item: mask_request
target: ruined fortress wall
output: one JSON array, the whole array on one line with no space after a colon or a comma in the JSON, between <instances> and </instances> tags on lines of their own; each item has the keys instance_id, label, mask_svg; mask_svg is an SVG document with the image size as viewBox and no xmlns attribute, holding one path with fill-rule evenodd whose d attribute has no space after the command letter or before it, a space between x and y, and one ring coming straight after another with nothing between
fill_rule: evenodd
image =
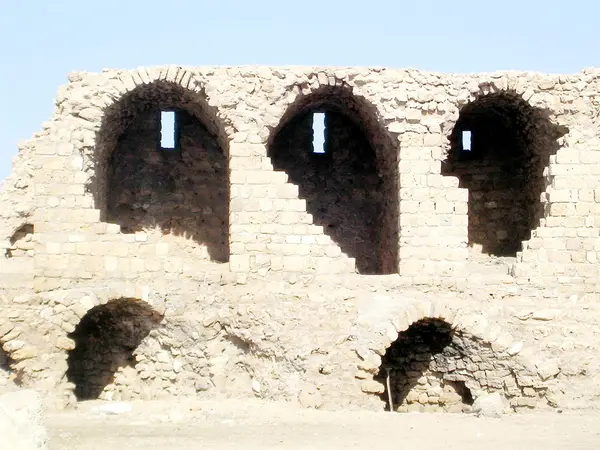
<instances>
[{"instance_id":1,"label":"ruined fortress wall","mask_svg":"<svg viewBox=\"0 0 600 450\"><path fill-rule=\"evenodd\" d=\"M6 371L13 380L57 394L61 404L77 398L153 398L164 395L256 395L289 400L316 407L382 407L383 364L391 364L395 386L419 385L420 394L409 394L402 410L448 408L440 394L455 402L467 387L475 398L485 392L502 392L513 407L584 407L593 405L597 394L599 336L596 331L599 269L600 174L600 71L590 69L574 76L513 73L454 75L390 69L225 67L191 68L171 67L69 74L69 83L58 91L55 114L33 138L22 145L0 196L0 293L0 332ZM437 318L454 327L456 335L437 353L415 337L419 350L402 350L392 359L386 353L408 328L430 335L429 320ZM160 146L160 111L177 112L177 147L171 151ZM314 112L326 113L326 153L314 153L312 122ZM472 150L461 148L462 131L472 132ZM443 390L462 382L456 393Z\"/></svg>"}]
</instances>

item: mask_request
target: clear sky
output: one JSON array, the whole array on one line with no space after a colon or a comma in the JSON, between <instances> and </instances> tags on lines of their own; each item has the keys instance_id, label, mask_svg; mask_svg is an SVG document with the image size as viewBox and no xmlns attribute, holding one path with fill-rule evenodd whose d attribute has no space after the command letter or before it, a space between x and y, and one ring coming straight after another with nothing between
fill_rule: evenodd
<instances>
[{"instance_id":1,"label":"clear sky","mask_svg":"<svg viewBox=\"0 0 600 450\"><path fill-rule=\"evenodd\" d=\"M449 72L475 72L507 69L573 73L585 67L600 67L600 2L588 0L500 0L496 2L469 0L303 0L5 0L0 1L0 181L8 175L17 141L30 137L50 117L58 87L66 82L68 72L75 70L97 71L103 68L132 68L142 65L174 64L189 65L226 65L249 64L287 65L372 65L399 68L408 67Z\"/></svg>"}]
</instances>

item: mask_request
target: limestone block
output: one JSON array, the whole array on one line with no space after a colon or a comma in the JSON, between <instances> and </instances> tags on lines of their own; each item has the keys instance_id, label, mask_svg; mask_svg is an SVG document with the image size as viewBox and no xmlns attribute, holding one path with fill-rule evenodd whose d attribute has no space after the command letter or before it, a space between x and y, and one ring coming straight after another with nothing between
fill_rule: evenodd
<instances>
[{"instance_id":1,"label":"limestone block","mask_svg":"<svg viewBox=\"0 0 600 450\"><path fill-rule=\"evenodd\" d=\"M387 337L389 340L389 342L394 342L398 337L398 332L395 327L391 322L386 324L386 333Z\"/></svg>"},{"instance_id":2,"label":"limestone block","mask_svg":"<svg viewBox=\"0 0 600 450\"><path fill-rule=\"evenodd\" d=\"M560 367L556 361L551 360L547 361L537 364L536 364L540 378L544 381L556 376L560 371Z\"/></svg>"},{"instance_id":3,"label":"limestone block","mask_svg":"<svg viewBox=\"0 0 600 450\"><path fill-rule=\"evenodd\" d=\"M392 323L394 326L397 333L404 331L408 328L410 324L409 324L407 319L405 315L401 312L395 314L392 319Z\"/></svg>"},{"instance_id":4,"label":"limestone block","mask_svg":"<svg viewBox=\"0 0 600 450\"><path fill-rule=\"evenodd\" d=\"M11 355L13 360L18 361L34 358L39 355L38 354L38 350L34 347L30 346L26 346L16 351Z\"/></svg>"},{"instance_id":5,"label":"limestone block","mask_svg":"<svg viewBox=\"0 0 600 450\"><path fill-rule=\"evenodd\" d=\"M361 383L361 388L362 392L372 394L380 394L384 393L385 389L382 383L380 383L374 380L366 380Z\"/></svg>"},{"instance_id":6,"label":"limestone block","mask_svg":"<svg viewBox=\"0 0 600 450\"><path fill-rule=\"evenodd\" d=\"M75 342L71 339L62 336L57 339L55 346L60 349L65 351L72 350L75 348Z\"/></svg>"},{"instance_id":7,"label":"limestone block","mask_svg":"<svg viewBox=\"0 0 600 450\"><path fill-rule=\"evenodd\" d=\"M318 390L314 389L304 389L299 392L298 396L298 400L301 406L305 408L319 409L323 406L324 402L323 396Z\"/></svg>"},{"instance_id":8,"label":"limestone block","mask_svg":"<svg viewBox=\"0 0 600 450\"><path fill-rule=\"evenodd\" d=\"M485 417L498 418L503 415L507 406L505 399L501 394L496 392L491 394L485 394L478 397L475 401L472 408L475 413L480 417Z\"/></svg>"},{"instance_id":9,"label":"limestone block","mask_svg":"<svg viewBox=\"0 0 600 450\"><path fill-rule=\"evenodd\" d=\"M520 341L515 343L508 349L508 353L510 356L514 356L516 355L522 350L523 346L523 342Z\"/></svg>"}]
</instances>

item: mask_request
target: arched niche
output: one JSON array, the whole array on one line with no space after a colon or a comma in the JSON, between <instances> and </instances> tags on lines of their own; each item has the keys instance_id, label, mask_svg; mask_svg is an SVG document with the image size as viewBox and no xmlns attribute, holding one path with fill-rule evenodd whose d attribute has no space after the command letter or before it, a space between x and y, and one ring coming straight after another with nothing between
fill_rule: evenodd
<instances>
[{"instance_id":1,"label":"arched niche","mask_svg":"<svg viewBox=\"0 0 600 450\"><path fill-rule=\"evenodd\" d=\"M97 207L103 220L119 224L125 233L151 229L186 238L196 247L202 247L205 258L219 262L227 262L229 257L229 196L228 141L215 113L200 93L186 89L174 82L156 81L134 88L107 109L96 139L96 171L92 184Z\"/></svg>"},{"instance_id":2,"label":"arched niche","mask_svg":"<svg viewBox=\"0 0 600 450\"><path fill-rule=\"evenodd\" d=\"M303 96L290 106L277 127L271 134L268 145L268 153L275 170L285 171L291 182L298 186L301 198L306 200L307 212L311 214L316 225L320 225L344 253L356 260L357 272L365 274L384 274L398 272L399 220L398 143L379 121L376 108L363 98L353 95L349 88L325 86L308 95Z\"/></svg>"},{"instance_id":3,"label":"arched niche","mask_svg":"<svg viewBox=\"0 0 600 450\"><path fill-rule=\"evenodd\" d=\"M480 96L462 107L457 121L449 137L450 149L442 168L444 174L459 177L460 187L469 189L468 212L468 239L470 247L479 247L482 253L496 256L513 257L522 249L522 242L530 239L532 230L539 225L540 220L545 214L543 198L548 182L545 170L549 165L550 156L556 154L559 147L557 140L565 134L567 130L550 122L547 111L533 107L514 91L499 91Z\"/></svg>"}]
</instances>

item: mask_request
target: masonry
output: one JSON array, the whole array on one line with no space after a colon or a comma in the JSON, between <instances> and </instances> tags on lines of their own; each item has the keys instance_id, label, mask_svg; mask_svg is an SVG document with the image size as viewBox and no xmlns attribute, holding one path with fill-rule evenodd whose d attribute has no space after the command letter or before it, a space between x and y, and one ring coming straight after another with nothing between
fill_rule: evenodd
<instances>
[{"instance_id":1,"label":"masonry","mask_svg":"<svg viewBox=\"0 0 600 450\"><path fill-rule=\"evenodd\" d=\"M399 411L469 411L474 400L488 393L500 393L511 411L597 408L600 395L600 333L595 325L600 318L600 70L587 69L573 76L515 72L463 75L379 68L251 67L164 67L72 73L57 93L55 113L31 139L20 144L12 172L0 192L0 391L19 384L41 390L50 406L60 408L88 399L150 399L185 396L213 398L253 396L301 403L304 407L387 409ZM324 114L324 147L317 150L315 120ZM166 112L175 118L172 130L162 121ZM161 142L171 132L171 145Z\"/></svg>"}]
</instances>

